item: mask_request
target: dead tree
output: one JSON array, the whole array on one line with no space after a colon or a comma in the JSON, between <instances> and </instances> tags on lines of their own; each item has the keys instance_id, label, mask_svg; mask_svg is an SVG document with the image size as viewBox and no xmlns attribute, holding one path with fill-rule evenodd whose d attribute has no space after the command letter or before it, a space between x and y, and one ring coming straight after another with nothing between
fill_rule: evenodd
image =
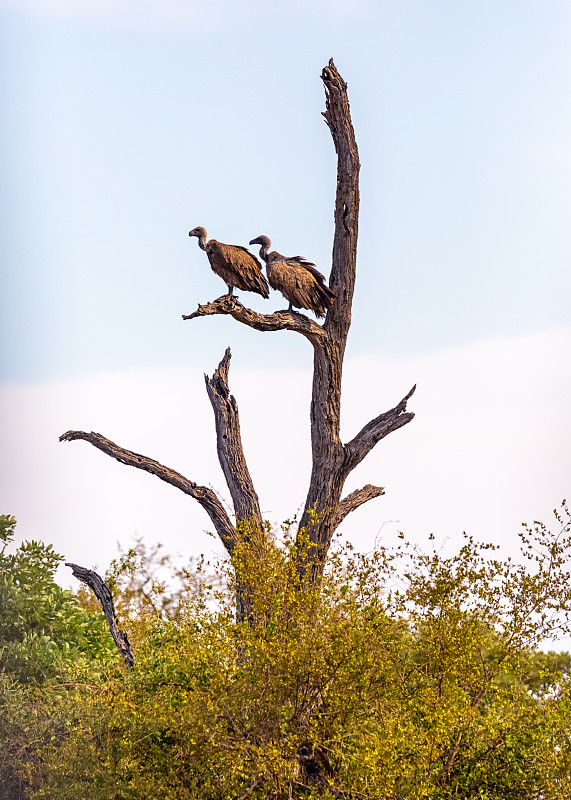
<instances>
[{"instance_id":1,"label":"dead tree","mask_svg":"<svg viewBox=\"0 0 571 800\"><path fill-rule=\"evenodd\" d=\"M347 477L381 439L410 422L415 414L407 411L407 403L415 387L392 408L370 421L346 444L340 438L341 382L344 353L351 320L352 301L355 283L359 204L359 156L350 114L346 84L331 59L321 74L326 96L326 109L323 114L331 133L337 155L337 183L334 218L335 224L330 285L336 297L322 325L299 312L280 312L261 314L243 306L235 296L226 295L198 307L194 313L182 317L186 320L213 315L230 315L239 322L260 331L290 330L299 333L311 343L314 353L313 385L310 415L312 454L312 468L309 488L297 535L297 569L303 585L315 584L322 574L333 533L347 515L369 500L384 494L384 488L369 484L342 497L343 488ZM122 463L150 472L196 499L208 515L231 558L239 538L247 528L263 530L259 501L243 454L237 404L229 389L228 377L230 353L228 348L212 378L205 376L207 390L214 412L219 460L233 501L235 521L230 518L215 492L190 480L152 459L125 449L95 432L68 431L59 440L83 439Z\"/></svg>"}]
</instances>

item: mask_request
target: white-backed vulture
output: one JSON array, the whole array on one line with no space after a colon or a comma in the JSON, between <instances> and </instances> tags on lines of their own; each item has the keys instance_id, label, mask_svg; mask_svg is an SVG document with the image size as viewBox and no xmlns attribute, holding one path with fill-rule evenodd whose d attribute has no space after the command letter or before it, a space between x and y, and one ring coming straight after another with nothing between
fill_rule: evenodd
<instances>
[{"instance_id":1,"label":"white-backed vulture","mask_svg":"<svg viewBox=\"0 0 571 800\"><path fill-rule=\"evenodd\" d=\"M269 287L262 270L262 266L255 256L244 247L225 244L212 239L207 242L207 230L202 227L196 227L189 232L189 236L197 236L199 247L206 252L213 272L222 278L227 285L229 295L233 294L234 287L244 291L256 292L265 298L269 298Z\"/></svg>"},{"instance_id":2,"label":"white-backed vulture","mask_svg":"<svg viewBox=\"0 0 571 800\"><path fill-rule=\"evenodd\" d=\"M272 288L280 292L289 302L289 312L293 307L313 310L317 317L323 317L335 298L334 292L326 285L325 278L316 268L314 264L300 256L286 257L275 251L269 252L271 241L267 236L261 235L249 242L250 245L260 244L260 257L264 260L269 283Z\"/></svg>"}]
</instances>

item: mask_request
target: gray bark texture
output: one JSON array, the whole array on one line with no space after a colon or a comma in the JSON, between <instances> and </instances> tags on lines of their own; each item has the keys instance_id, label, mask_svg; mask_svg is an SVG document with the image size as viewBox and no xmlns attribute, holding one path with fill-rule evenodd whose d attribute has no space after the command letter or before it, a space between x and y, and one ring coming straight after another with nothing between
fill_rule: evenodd
<instances>
[{"instance_id":1,"label":"gray bark texture","mask_svg":"<svg viewBox=\"0 0 571 800\"><path fill-rule=\"evenodd\" d=\"M262 332L289 330L299 333L311 343L314 353L313 387L310 412L312 467L309 488L297 535L297 570L302 582L310 585L318 581L322 575L333 533L347 515L367 501L384 494L383 488L369 484L342 497L347 477L381 439L410 422L415 415L407 410L407 402L413 394L415 387L393 408L370 421L345 445L340 438L341 387L343 360L351 319L352 300L355 285L359 206L359 157L350 112L346 85L332 59L321 73L326 99L326 109L323 115L331 133L337 157L337 184L334 215L335 227L329 286L337 296L321 325L298 311L279 311L272 314L262 314L247 308L234 296L226 295L198 307L195 312L183 316L184 320L216 315L230 315L238 322ZM83 439L122 463L148 471L196 499L208 514L230 557L240 536L251 529L264 530L258 499L243 452L236 399L230 393L228 379L231 354L229 348L212 377L204 376L215 419L218 456L233 502L236 524L231 520L219 498L211 489L198 485L156 461L124 449L96 433L68 431L60 440Z\"/></svg>"},{"instance_id":2,"label":"gray bark texture","mask_svg":"<svg viewBox=\"0 0 571 800\"><path fill-rule=\"evenodd\" d=\"M228 347L224 356L212 378L205 375L206 388L214 412L217 437L217 450L219 462L224 474L232 499L237 520L247 521L253 524L256 528L261 529L263 523L257 494L254 488L244 455L241 440L238 410L236 399L229 393L228 376L231 353Z\"/></svg>"},{"instance_id":3,"label":"gray bark texture","mask_svg":"<svg viewBox=\"0 0 571 800\"><path fill-rule=\"evenodd\" d=\"M71 567L74 577L87 585L92 590L102 606L111 633L115 643L125 663L126 667L131 668L134 664L134 654L126 633L119 628L115 609L111 593L106 583L97 573L93 571L73 563L66 562L65 566Z\"/></svg>"}]
</instances>

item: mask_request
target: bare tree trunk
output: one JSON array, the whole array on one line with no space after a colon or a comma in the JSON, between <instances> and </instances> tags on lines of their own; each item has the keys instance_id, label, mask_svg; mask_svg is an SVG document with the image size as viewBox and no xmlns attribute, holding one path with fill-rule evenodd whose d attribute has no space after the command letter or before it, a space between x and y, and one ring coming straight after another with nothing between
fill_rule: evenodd
<instances>
[{"instance_id":1,"label":"bare tree trunk","mask_svg":"<svg viewBox=\"0 0 571 800\"><path fill-rule=\"evenodd\" d=\"M194 313L183 318L188 319L215 314L229 314L242 323L261 331L289 329L303 334L314 347L314 368L310 419L311 425L312 467L310 483L298 533L298 571L303 581L314 583L322 574L333 533L346 515L368 500L383 494L383 489L370 484L342 498L343 487L349 474L380 439L409 422L415 416L405 409L414 388L392 409L368 423L349 443L344 445L340 439L341 388L343 360L351 319L352 300L355 286L359 207L359 157L350 112L346 84L331 59L321 74L326 96L326 109L324 116L332 136L337 156L337 187L334 212L335 226L331 271L329 284L336 296L322 327L300 313L278 312L272 315L263 315L244 308L236 298L222 298L198 308Z\"/></svg>"},{"instance_id":2,"label":"bare tree trunk","mask_svg":"<svg viewBox=\"0 0 571 800\"><path fill-rule=\"evenodd\" d=\"M261 314L245 307L234 295L226 295L198 307L194 313L182 316L185 320L214 315L231 315L236 321L263 332L291 330L305 337L314 348L313 388L310 413L312 456L311 479L297 537L297 569L303 583L313 584L321 578L333 533L346 516L365 502L384 493L384 488L369 484L342 497L345 482L349 474L381 439L411 421L415 414L407 411L407 403L415 387L395 406L369 422L345 445L340 440L341 385L343 361L350 324L356 269L359 203L359 158L350 112L346 84L331 59L321 74L326 96L325 119L332 135L337 157L337 186L334 217L335 225L330 286L336 297L322 325L296 311ZM234 506L236 525L231 520L213 490L198 485L153 460L126 450L93 432L68 431L60 440L84 439L121 462L150 472L196 499L209 515L230 556L243 533L255 529L264 535L258 497L248 470L242 447L237 404L229 390L228 379L230 352L228 348L212 378L205 376L207 390L215 415L218 456Z\"/></svg>"},{"instance_id":3,"label":"bare tree trunk","mask_svg":"<svg viewBox=\"0 0 571 800\"><path fill-rule=\"evenodd\" d=\"M304 511L300 522L298 567L301 575L312 583L322 574L332 536L337 526L348 513L371 497L378 496L384 491L379 487L368 487L341 500L341 495L346 478L356 464L351 463L348 449L340 440L341 387L343 360L351 319L352 302L355 284L359 209L359 157L350 112L346 84L331 59L321 74L326 96L326 110L323 115L331 132L337 156L337 185L334 216L335 225L330 286L337 296L328 313L323 327L327 336L314 343L314 369L311 411L312 473ZM413 415L398 419L399 427L409 421ZM304 535L309 537L310 547L301 546Z\"/></svg>"}]
</instances>

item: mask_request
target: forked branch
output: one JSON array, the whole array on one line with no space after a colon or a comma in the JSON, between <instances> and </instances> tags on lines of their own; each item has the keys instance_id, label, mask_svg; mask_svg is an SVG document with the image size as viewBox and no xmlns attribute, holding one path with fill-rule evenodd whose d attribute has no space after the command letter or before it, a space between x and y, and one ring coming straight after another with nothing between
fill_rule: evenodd
<instances>
[{"instance_id":1,"label":"forked branch","mask_svg":"<svg viewBox=\"0 0 571 800\"><path fill-rule=\"evenodd\" d=\"M182 315L182 320L188 320L203 316L216 315L230 315L238 321L250 327L263 332L287 330L293 331L301 334L314 343L322 339L326 334L321 325L302 314L296 311L278 311L271 314L261 314L246 307L233 295L224 295L211 302L198 306L197 310L189 315Z\"/></svg>"},{"instance_id":2,"label":"forked branch","mask_svg":"<svg viewBox=\"0 0 571 800\"><path fill-rule=\"evenodd\" d=\"M86 441L121 463L149 472L194 498L202 506L209 516L228 553L232 554L235 546L236 532L224 507L214 491L208 487L201 486L186 478L179 473L143 455L130 451L119 446L99 433L78 431L68 431L60 437L59 441L71 441L80 439Z\"/></svg>"}]
</instances>

